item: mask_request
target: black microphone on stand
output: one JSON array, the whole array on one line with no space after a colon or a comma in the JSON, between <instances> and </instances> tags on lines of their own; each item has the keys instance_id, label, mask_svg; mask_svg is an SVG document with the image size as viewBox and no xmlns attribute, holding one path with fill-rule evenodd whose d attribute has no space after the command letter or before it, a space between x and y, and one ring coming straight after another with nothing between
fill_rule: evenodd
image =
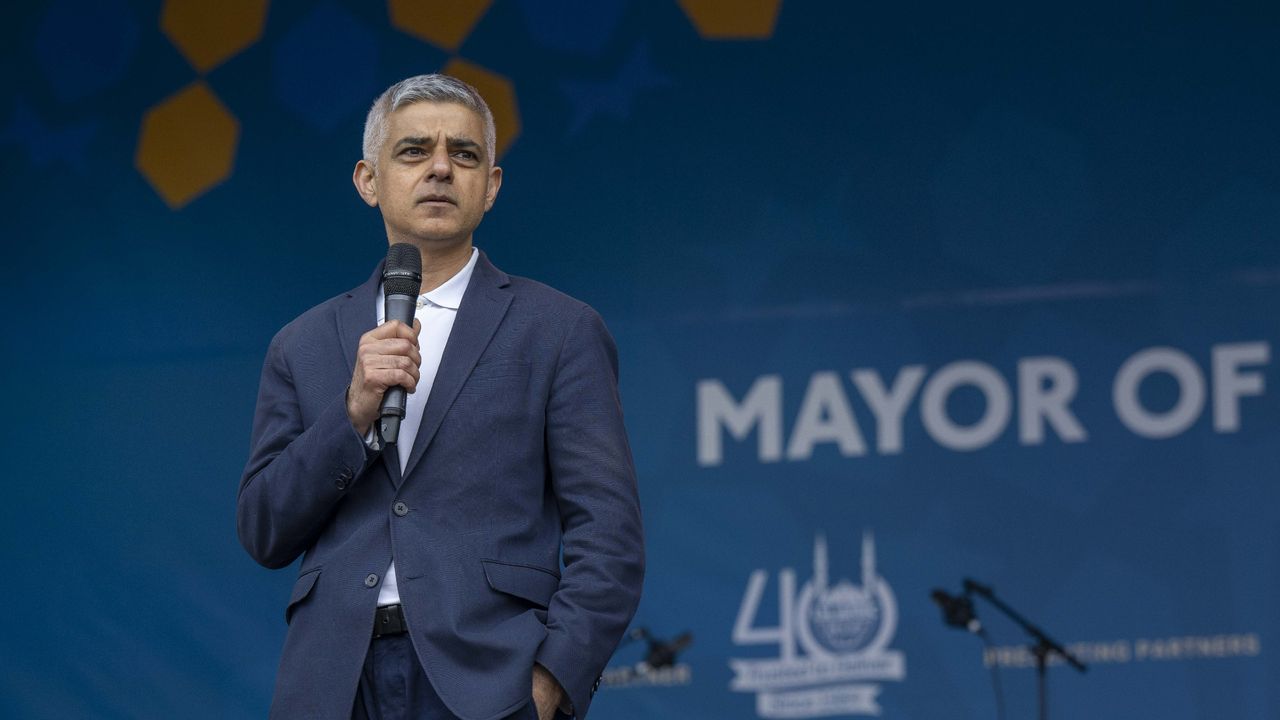
<instances>
[{"instance_id":1,"label":"black microphone on stand","mask_svg":"<svg viewBox=\"0 0 1280 720\"><path fill-rule=\"evenodd\" d=\"M422 261L420 252L416 246L408 243L397 243L390 246L382 277L384 296L384 322L398 320L412 327L421 286ZM397 442L402 419L405 415L407 394L403 386L395 386L385 391L380 408L379 436L384 444Z\"/></svg>"},{"instance_id":2,"label":"black microphone on stand","mask_svg":"<svg viewBox=\"0 0 1280 720\"><path fill-rule=\"evenodd\" d=\"M643 671L657 670L675 665L679 653L692 644L694 636L688 630L669 641L662 640L651 635L647 628L641 627L630 631L627 636L627 641L642 640L647 642L648 646L645 657L638 666Z\"/></svg>"},{"instance_id":3,"label":"black microphone on stand","mask_svg":"<svg viewBox=\"0 0 1280 720\"><path fill-rule=\"evenodd\" d=\"M931 593L931 598L942 610L944 622L949 626L964 629L975 634L982 635L982 626L975 613L973 602L967 595L961 596L953 596L940 589L934 589Z\"/></svg>"}]
</instances>

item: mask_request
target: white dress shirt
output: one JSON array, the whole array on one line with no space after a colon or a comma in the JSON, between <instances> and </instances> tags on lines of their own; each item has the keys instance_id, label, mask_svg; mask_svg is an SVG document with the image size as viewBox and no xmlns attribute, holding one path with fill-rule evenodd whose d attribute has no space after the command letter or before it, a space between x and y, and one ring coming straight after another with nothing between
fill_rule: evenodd
<instances>
[{"instance_id":1,"label":"white dress shirt","mask_svg":"<svg viewBox=\"0 0 1280 720\"><path fill-rule=\"evenodd\" d=\"M436 377L444 349L449 338L455 319L478 258L478 250L473 248L469 261L459 272L437 288L419 296L415 317L422 325L419 337L419 347L421 358L420 377L415 391L407 396L405 416L402 421L396 446L401 472L406 467L421 422L423 411ZM377 605L382 606L400 602L393 558L384 576L379 591ZM384 293L380 286L376 299L376 312L377 322L380 326L385 320ZM374 441L373 429L365 442Z\"/></svg>"}]
</instances>

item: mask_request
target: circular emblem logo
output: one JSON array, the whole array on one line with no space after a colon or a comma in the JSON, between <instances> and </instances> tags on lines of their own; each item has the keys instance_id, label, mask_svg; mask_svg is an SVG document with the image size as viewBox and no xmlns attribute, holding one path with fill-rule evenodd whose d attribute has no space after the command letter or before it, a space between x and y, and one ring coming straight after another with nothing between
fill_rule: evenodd
<instances>
[{"instance_id":1,"label":"circular emblem logo","mask_svg":"<svg viewBox=\"0 0 1280 720\"><path fill-rule=\"evenodd\" d=\"M882 614L878 599L863 589L852 585L849 581L843 580L835 586L822 591L813 598L808 618L814 639L830 652L837 654L847 654L857 652L870 644L879 627Z\"/></svg>"}]
</instances>

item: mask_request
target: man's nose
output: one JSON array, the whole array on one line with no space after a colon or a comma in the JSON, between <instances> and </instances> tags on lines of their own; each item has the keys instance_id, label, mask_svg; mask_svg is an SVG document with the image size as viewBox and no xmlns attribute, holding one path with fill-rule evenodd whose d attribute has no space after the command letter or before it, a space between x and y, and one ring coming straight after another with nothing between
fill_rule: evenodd
<instances>
[{"instance_id":1,"label":"man's nose","mask_svg":"<svg viewBox=\"0 0 1280 720\"><path fill-rule=\"evenodd\" d=\"M434 148L430 158L429 172L428 179L443 180L450 179L452 174L452 164L448 150L442 142Z\"/></svg>"}]
</instances>

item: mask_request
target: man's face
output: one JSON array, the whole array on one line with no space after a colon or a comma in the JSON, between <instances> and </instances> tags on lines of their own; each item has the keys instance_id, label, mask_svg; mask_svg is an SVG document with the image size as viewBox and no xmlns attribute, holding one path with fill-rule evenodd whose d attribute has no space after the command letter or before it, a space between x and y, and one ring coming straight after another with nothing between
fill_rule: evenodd
<instances>
[{"instance_id":1,"label":"man's face","mask_svg":"<svg viewBox=\"0 0 1280 720\"><path fill-rule=\"evenodd\" d=\"M387 137L378 153L376 167L370 167L363 159L357 164L353 180L368 205L380 207L390 242L409 242L446 245L468 240L487 210L492 206L501 183L501 168L491 167L484 144L483 121L478 114L458 103L416 102L389 113Z\"/></svg>"}]
</instances>

